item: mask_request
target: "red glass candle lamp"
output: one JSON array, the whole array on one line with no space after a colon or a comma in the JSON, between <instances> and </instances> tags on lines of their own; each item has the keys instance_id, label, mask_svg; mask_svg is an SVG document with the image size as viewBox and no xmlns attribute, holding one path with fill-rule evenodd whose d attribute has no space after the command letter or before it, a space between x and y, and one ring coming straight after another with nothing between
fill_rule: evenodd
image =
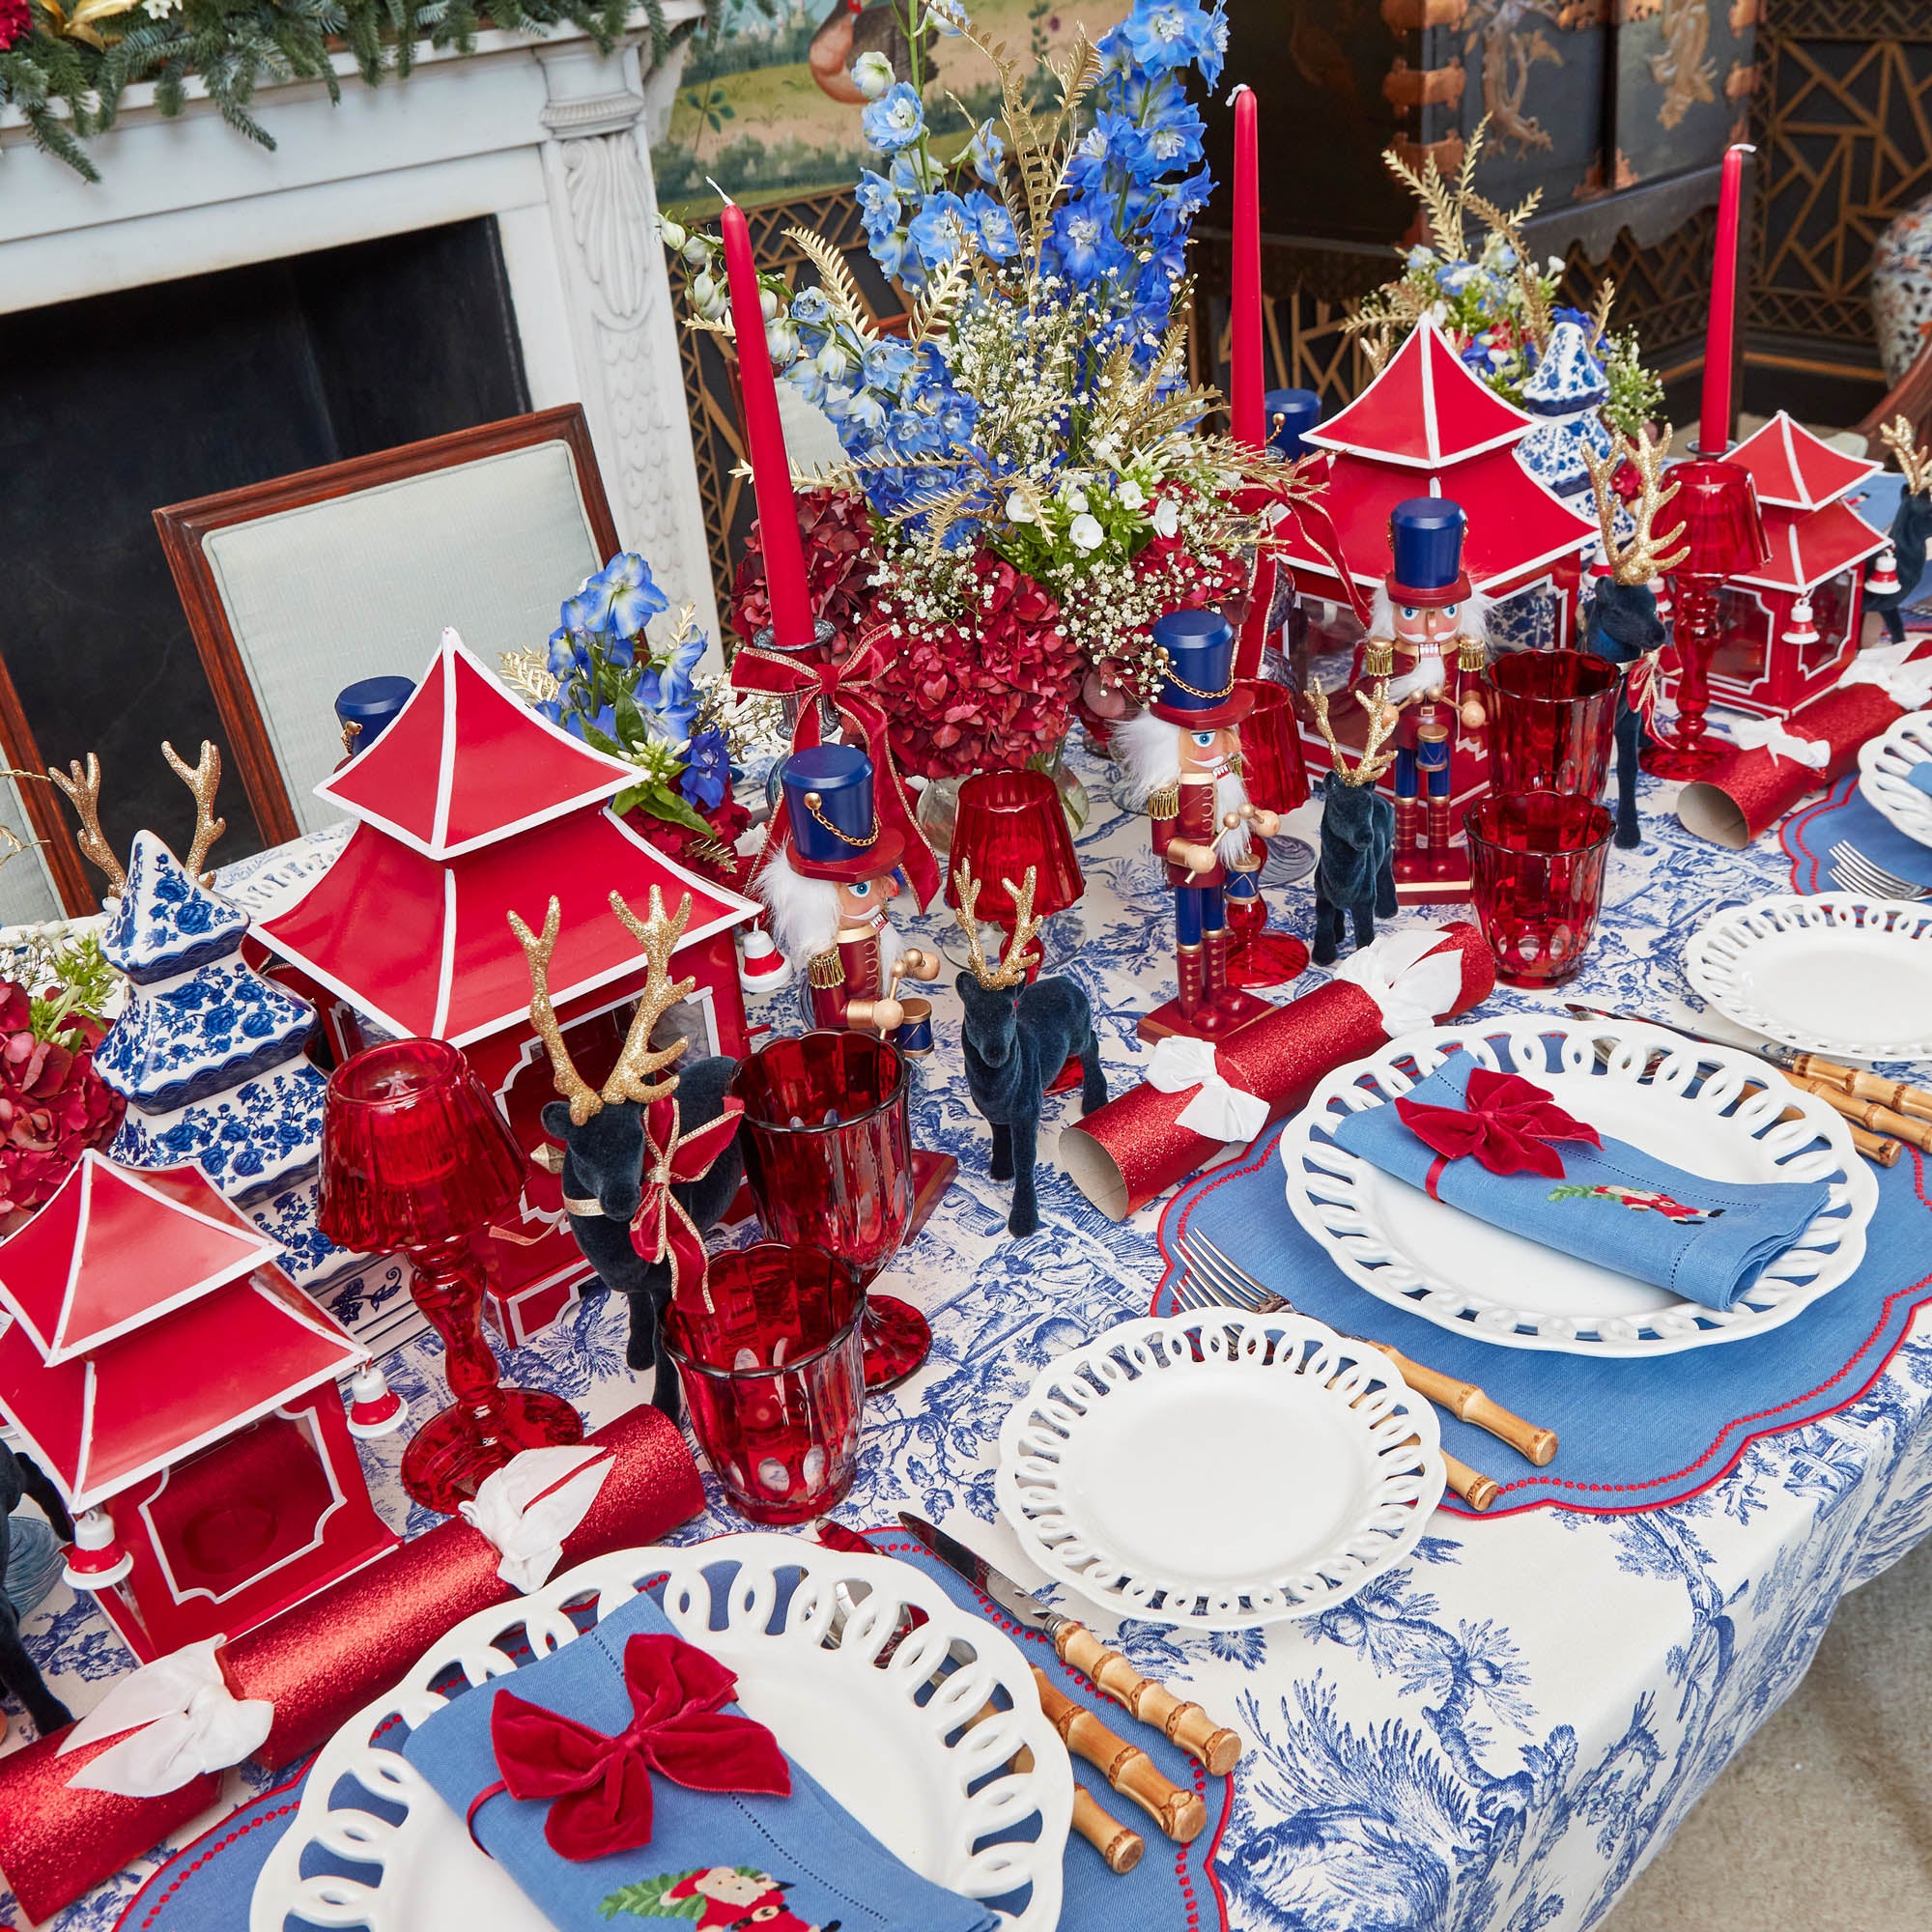
<instances>
[{"instance_id":1,"label":"red glass candle lamp","mask_svg":"<svg viewBox=\"0 0 1932 1932\"><path fill-rule=\"evenodd\" d=\"M1674 639L1679 667L1676 687L1677 724L1672 741L1653 747L1645 757L1645 767L1661 778L1688 781L1705 775L1725 753L1723 745L1707 743L1710 666L1719 634L1718 589L1726 578L1762 567L1770 554L1750 471L1739 464L1717 460L1699 460L1672 466L1666 476L1677 488L1671 513L1683 519L1682 538L1690 553L1672 575L1676 593Z\"/></svg>"},{"instance_id":2,"label":"red glass candle lamp","mask_svg":"<svg viewBox=\"0 0 1932 1932\"><path fill-rule=\"evenodd\" d=\"M402 1479L410 1495L429 1507L450 1515L491 1474L526 1448L577 1442L583 1435L582 1419L571 1404L546 1392L503 1387L479 1320L485 1271L471 1245L475 1236L518 1201L526 1159L460 1050L434 1038L408 1038L370 1046L334 1069L327 1089L319 1202L320 1227L339 1246L366 1252L404 1251L412 1264L413 1299L443 1341L445 1372L455 1401L417 1431L403 1457Z\"/></svg>"},{"instance_id":3,"label":"red glass candle lamp","mask_svg":"<svg viewBox=\"0 0 1932 1932\"><path fill-rule=\"evenodd\" d=\"M663 1342L680 1370L695 1434L734 1508L757 1523L793 1524L823 1514L842 1499L855 1474L865 1389L862 1320L867 1298L856 1269L821 1249L768 1241L712 1258L704 1298L675 1303L667 1313Z\"/></svg>"},{"instance_id":4,"label":"red glass candle lamp","mask_svg":"<svg viewBox=\"0 0 1932 1932\"><path fill-rule=\"evenodd\" d=\"M1249 801L1259 809L1286 814L1306 802L1311 794L1291 691L1273 680L1239 679L1237 688L1252 695L1252 707L1239 724L1242 780ZM1266 931L1267 911L1260 890L1259 863L1253 890L1228 890L1225 915L1236 941L1228 960L1230 985L1245 989L1281 985L1298 977L1308 963L1308 946L1293 936ZM1312 868L1316 855L1310 847L1284 832L1267 841L1253 838L1256 859L1298 857L1293 877Z\"/></svg>"},{"instance_id":5,"label":"red glass candle lamp","mask_svg":"<svg viewBox=\"0 0 1932 1932\"><path fill-rule=\"evenodd\" d=\"M890 1041L853 1030L818 1030L800 1036L768 1039L741 1064L729 1089L745 1105L741 1137L753 1197L765 1233L787 1246L823 1248L850 1265L867 1286L927 1217L957 1167L955 1157L912 1149L908 1114L908 1062ZM869 1295L864 1324L866 1383L884 1388L911 1374L924 1358L930 1344L929 1326L917 1309L895 1297Z\"/></svg>"},{"instance_id":6,"label":"red glass candle lamp","mask_svg":"<svg viewBox=\"0 0 1932 1932\"><path fill-rule=\"evenodd\" d=\"M982 886L978 902L979 919L998 925L1009 940L1018 914L1013 895L1031 867L1037 874L1032 917L1045 922L1075 904L1084 894L1084 881L1056 784L1048 775L1031 769L976 774L959 786L944 902L956 910L959 906L957 871L964 863ZM1044 958L1044 948L1036 951L1029 978L1036 977Z\"/></svg>"}]
</instances>

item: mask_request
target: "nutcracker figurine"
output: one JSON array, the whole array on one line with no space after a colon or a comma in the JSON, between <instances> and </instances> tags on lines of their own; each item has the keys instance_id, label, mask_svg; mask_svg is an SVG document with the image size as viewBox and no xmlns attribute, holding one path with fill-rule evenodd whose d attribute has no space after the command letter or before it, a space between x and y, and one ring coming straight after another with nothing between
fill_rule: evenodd
<instances>
[{"instance_id":1,"label":"nutcracker figurine","mask_svg":"<svg viewBox=\"0 0 1932 1932\"><path fill-rule=\"evenodd\" d=\"M1391 570L1374 601L1362 667L1363 682L1388 677L1388 698L1399 710L1393 781L1396 814L1394 870L1399 896L1406 902L1466 896L1470 889L1467 858L1452 845L1453 751L1459 727L1477 730L1488 721L1478 692L1486 659L1486 600L1473 590L1462 561L1466 519L1461 506L1443 497L1401 500L1390 512Z\"/></svg>"},{"instance_id":2,"label":"nutcracker figurine","mask_svg":"<svg viewBox=\"0 0 1932 1932\"><path fill-rule=\"evenodd\" d=\"M1264 1003L1230 984L1228 963L1233 937L1227 925L1226 894L1231 876L1247 861L1253 837L1269 838L1280 829L1277 814L1251 805L1241 778L1238 724L1253 705L1253 694L1236 688L1234 675L1236 634L1228 620L1213 611L1186 610L1166 613L1152 625L1153 639L1167 654L1164 684L1147 710L1119 726L1114 737L1134 796L1152 820L1152 851L1163 863L1175 901L1179 995L1140 1020L1139 1033L1150 1040L1174 1033L1222 1037L1270 1009Z\"/></svg>"},{"instance_id":3,"label":"nutcracker figurine","mask_svg":"<svg viewBox=\"0 0 1932 1932\"><path fill-rule=\"evenodd\" d=\"M904 946L886 909L901 889L895 873L904 843L897 829L881 827L874 809L874 774L871 758L855 747L836 743L794 752L781 765L787 822L787 841L760 869L753 886L769 908L780 946L792 962L805 964L810 1016L815 1027L863 1029L890 1037L900 1051L917 1058L932 1048L931 1002L898 992L902 978L928 983L938 977L942 962L937 952Z\"/></svg>"}]
</instances>

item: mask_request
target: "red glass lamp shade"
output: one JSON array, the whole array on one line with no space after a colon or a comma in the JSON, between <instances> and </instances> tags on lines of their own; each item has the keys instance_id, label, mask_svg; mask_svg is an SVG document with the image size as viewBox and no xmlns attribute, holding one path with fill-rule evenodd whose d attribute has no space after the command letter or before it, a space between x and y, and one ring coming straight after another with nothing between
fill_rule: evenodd
<instances>
[{"instance_id":1,"label":"red glass lamp shade","mask_svg":"<svg viewBox=\"0 0 1932 1932\"><path fill-rule=\"evenodd\" d=\"M1287 687L1271 680L1239 680L1238 689L1252 695L1253 705L1239 725L1243 783L1250 802L1259 810L1289 813L1307 801L1311 792L1291 694Z\"/></svg>"},{"instance_id":2,"label":"red glass lamp shade","mask_svg":"<svg viewBox=\"0 0 1932 1932\"><path fill-rule=\"evenodd\" d=\"M373 1252L426 1245L468 1235L512 1206L522 1188L526 1161L498 1112L460 1050L437 1038L408 1038L368 1047L333 1070L327 1085L318 1217L325 1235L345 1249Z\"/></svg>"},{"instance_id":3,"label":"red glass lamp shade","mask_svg":"<svg viewBox=\"0 0 1932 1932\"><path fill-rule=\"evenodd\" d=\"M1662 524L1682 521L1685 529L1679 545L1688 545L1690 554L1678 568L1678 574L1720 580L1760 567L1770 558L1769 545L1760 515L1752 473L1740 464L1712 459L1674 464L1665 473L1665 483L1675 485L1677 494L1660 517Z\"/></svg>"},{"instance_id":4,"label":"red glass lamp shade","mask_svg":"<svg viewBox=\"0 0 1932 1932\"><path fill-rule=\"evenodd\" d=\"M978 773L959 786L945 903L959 906L956 873L961 863L970 863L973 879L981 883L977 908L979 919L1011 928L1018 910L1005 881L1019 889L1030 867L1036 870L1033 917L1045 919L1076 903L1085 887L1056 783L1044 773L1029 770Z\"/></svg>"}]
</instances>

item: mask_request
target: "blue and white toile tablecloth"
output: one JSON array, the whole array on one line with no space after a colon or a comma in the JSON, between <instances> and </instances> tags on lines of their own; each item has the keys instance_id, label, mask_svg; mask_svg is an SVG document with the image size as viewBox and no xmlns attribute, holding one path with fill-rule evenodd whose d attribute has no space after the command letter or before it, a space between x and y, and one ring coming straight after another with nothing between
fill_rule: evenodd
<instances>
[{"instance_id":1,"label":"blue and white toile tablecloth","mask_svg":"<svg viewBox=\"0 0 1932 1932\"><path fill-rule=\"evenodd\" d=\"M1245 1932L1560 1932L1594 1924L1807 1666L1839 1597L1894 1562L1932 1528L1932 1317L1923 1315L1887 1372L1855 1406L1828 1421L1754 1444L1729 1477L1689 1504L1629 1517L1545 1510L1487 1522L1439 1518L1413 1560L1321 1617L1256 1633L1186 1638L1130 1624L1118 1636L1134 1661L1237 1720L1252 1739L1217 1864L1230 1925ZM1060 1174L1041 1175L1041 1231L1021 1244L1005 1235L1009 1189L987 1180L988 1131L970 1106L958 1060L957 1001L937 997L938 1050L919 1070L914 1139L959 1153L962 1172L926 1230L880 1281L929 1313L935 1350L918 1378L869 1404L861 1473L841 1519L856 1526L887 1521L905 1500L930 1518L979 1518L973 1540L1024 1572L1016 1548L994 1523L993 1457L1002 1415L1052 1355L1148 1307L1162 1268L1152 1235L1160 1204L1118 1227L1094 1211ZM1645 782L1646 849L1611 855L1604 927L1574 995L1657 1015L1689 992L1679 964L1688 936L1717 905L1788 888L1788 864L1773 842L1740 855L1691 841L1668 815L1666 788ZM1080 846L1088 880L1084 941L1070 969L1094 997L1110 1081L1127 1084L1142 1061L1134 1020L1172 990L1168 902L1142 820L1121 813L1092 766L1095 812ZM597 1295L514 1357L514 1378L571 1397L596 1425L639 1399L622 1361L624 1317ZM27 1626L65 1698L84 1709L127 1661L100 1615L61 1591ZM434 1349L418 1339L387 1362L393 1383L427 1412L442 1400ZM379 1506L415 1531L435 1520L408 1507L396 1479L400 1438L363 1446ZM61 1932L107 1932L147 1866L61 1915ZM1278 924L1308 934L1312 898L1305 885L1270 895ZM739 1527L714 1501L686 1538ZM760 1015L790 1031L795 1009L782 994ZM1494 1007L1535 1004L1500 989Z\"/></svg>"}]
</instances>

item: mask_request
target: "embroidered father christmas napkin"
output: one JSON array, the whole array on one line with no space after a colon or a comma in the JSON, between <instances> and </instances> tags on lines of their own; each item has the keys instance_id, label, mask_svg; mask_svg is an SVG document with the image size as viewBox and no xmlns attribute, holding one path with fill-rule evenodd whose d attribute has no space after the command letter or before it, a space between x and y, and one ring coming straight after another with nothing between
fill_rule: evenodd
<instances>
[{"instance_id":1,"label":"embroidered father christmas napkin","mask_svg":"<svg viewBox=\"0 0 1932 1932\"><path fill-rule=\"evenodd\" d=\"M642 1594L574 1641L498 1682L460 1692L409 1736L404 1753L560 1932L598 1932L680 1923L722 1932L993 1932L995 1914L914 1874L781 1752L771 1733L728 1702L735 1681L727 1667L677 1635L657 1604Z\"/></svg>"},{"instance_id":2,"label":"embroidered father christmas napkin","mask_svg":"<svg viewBox=\"0 0 1932 1932\"><path fill-rule=\"evenodd\" d=\"M1493 1073L1463 1054L1456 1054L1396 1102L1354 1112L1331 1130L1338 1146L1481 1220L1719 1310L1728 1310L1829 1205L1825 1182L1722 1183L1689 1173L1574 1119L1543 1089L1519 1075Z\"/></svg>"}]
</instances>

